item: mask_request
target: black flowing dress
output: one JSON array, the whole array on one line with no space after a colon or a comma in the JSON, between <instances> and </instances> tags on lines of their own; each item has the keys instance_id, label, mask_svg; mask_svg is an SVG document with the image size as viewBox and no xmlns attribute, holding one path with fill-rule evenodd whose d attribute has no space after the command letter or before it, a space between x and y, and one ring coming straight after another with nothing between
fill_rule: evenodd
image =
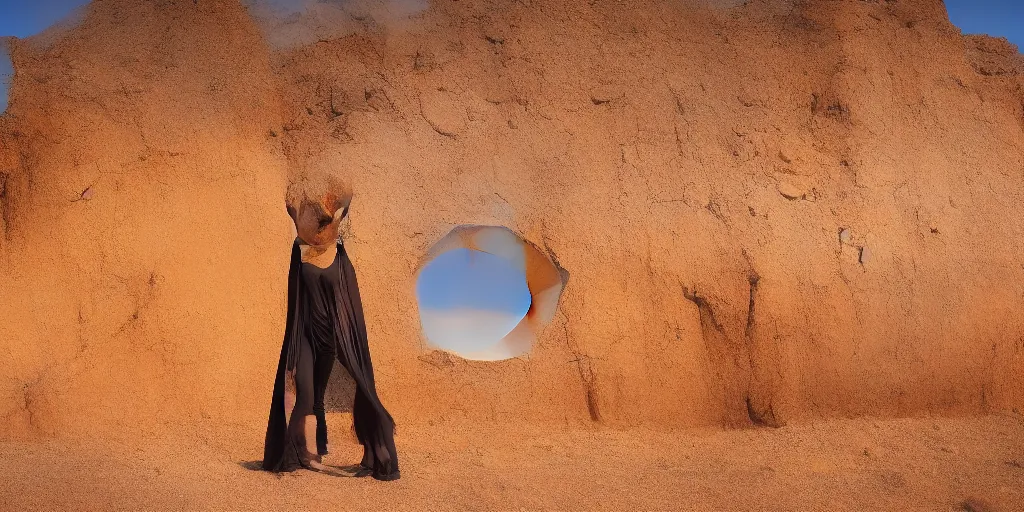
<instances>
[{"instance_id":1,"label":"black flowing dress","mask_svg":"<svg viewBox=\"0 0 1024 512\"><path fill-rule=\"evenodd\" d=\"M331 265L325 268L301 261L298 238L293 244L289 273L287 323L274 388L265 442L263 469L282 472L309 466L310 460L320 462L327 445L322 398L335 357L349 372L356 384L353 419L356 434L365 451L360 465L372 471L373 477L382 480L395 480L400 476L394 440L394 421L377 397L362 307L354 269L342 243L337 245L337 255ZM318 421L317 436L318 454L311 454L306 447L305 421L314 413Z\"/></svg>"}]
</instances>

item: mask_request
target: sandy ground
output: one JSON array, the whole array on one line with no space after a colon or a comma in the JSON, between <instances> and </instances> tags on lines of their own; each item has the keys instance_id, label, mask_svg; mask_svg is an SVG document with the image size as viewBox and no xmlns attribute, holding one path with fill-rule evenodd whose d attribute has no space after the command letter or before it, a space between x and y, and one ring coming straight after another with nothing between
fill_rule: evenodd
<instances>
[{"instance_id":1,"label":"sandy ground","mask_svg":"<svg viewBox=\"0 0 1024 512\"><path fill-rule=\"evenodd\" d=\"M279 476L255 470L262 450L256 425L243 429L236 444L152 442L141 446L54 441L0 444L5 476L0 481L0 506L8 510L43 509L141 509L530 510L678 510L682 509L861 510L1024 510L1024 419L1019 416L993 416L969 419L839 420L820 424L776 429L665 432L596 430L560 431L400 427L398 439L404 478L393 483L301 472ZM355 461L359 448L349 442L344 431L334 431L335 451L328 463L345 464ZM342 418L334 417L334 426L345 425Z\"/></svg>"}]
</instances>

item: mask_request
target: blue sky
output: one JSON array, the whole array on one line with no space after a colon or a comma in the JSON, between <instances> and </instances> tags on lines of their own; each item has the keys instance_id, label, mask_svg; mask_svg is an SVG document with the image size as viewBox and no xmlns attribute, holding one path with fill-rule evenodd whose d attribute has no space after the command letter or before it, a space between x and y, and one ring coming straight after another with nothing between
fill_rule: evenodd
<instances>
[{"instance_id":1,"label":"blue sky","mask_svg":"<svg viewBox=\"0 0 1024 512\"><path fill-rule=\"evenodd\" d=\"M454 351L466 357L482 359L501 359L518 355L495 352L497 343L514 328L525 315L532 303L523 268L507 259L493 254L459 247L439 255L421 269L416 286L421 324L428 340L436 347Z\"/></svg>"},{"instance_id":2,"label":"blue sky","mask_svg":"<svg viewBox=\"0 0 1024 512\"><path fill-rule=\"evenodd\" d=\"M463 248L459 248L441 254L424 266L417 281L417 295L421 308L436 309L449 309L458 308L503 311L524 315L529 308L531 299L523 270L514 266L506 259L489 253Z\"/></svg>"},{"instance_id":3,"label":"blue sky","mask_svg":"<svg viewBox=\"0 0 1024 512\"><path fill-rule=\"evenodd\" d=\"M0 0L0 36L8 36L27 37L38 33L71 14L74 9L88 3L88 1L78 0Z\"/></svg>"},{"instance_id":4,"label":"blue sky","mask_svg":"<svg viewBox=\"0 0 1024 512\"><path fill-rule=\"evenodd\" d=\"M960 28L964 34L985 34L1005 37L1018 46L1019 49L1024 49L1024 0L946 0L946 6L951 21Z\"/></svg>"}]
</instances>

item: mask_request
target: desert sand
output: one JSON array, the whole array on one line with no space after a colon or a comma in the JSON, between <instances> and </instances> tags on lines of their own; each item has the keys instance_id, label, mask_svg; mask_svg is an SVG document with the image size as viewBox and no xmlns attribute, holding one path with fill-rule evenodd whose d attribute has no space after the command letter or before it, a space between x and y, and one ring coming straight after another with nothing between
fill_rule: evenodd
<instances>
[{"instance_id":1,"label":"desert sand","mask_svg":"<svg viewBox=\"0 0 1024 512\"><path fill-rule=\"evenodd\" d=\"M524 428L430 426L403 428L396 440L403 460L403 478L393 483L331 476L303 471L279 476L256 470L263 451L259 443L217 442L196 434L186 444L165 439L107 445L67 440L1 443L0 454L7 466L0 487L5 509L99 510L717 510L894 510L1013 511L1024 502L1024 426L1019 417L994 416L970 419L835 420L808 426L738 430L688 430L668 433L645 430L571 429L552 431ZM339 441L345 433L332 430L336 449L324 462L346 465L362 457L358 445ZM262 424L238 429L241 438L258 437ZM328 421L338 425L343 419L329 414Z\"/></svg>"},{"instance_id":2,"label":"desert sand","mask_svg":"<svg viewBox=\"0 0 1024 512\"><path fill-rule=\"evenodd\" d=\"M15 71L7 113L0 118L0 454L11 474L1 485L3 502L43 508L293 508L307 505L304 489L343 499L384 500L395 508L820 508L1021 509L1024 384L1024 57L1005 40L959 34L939 0L794 2L436 0L409 12L354 0L323 11L338 19L313 26L267 24L235 0L144 2L96 0L74 22L10 45ZM325 171L350 181L355 193L344 239L359 276L380 396L398 422L404 480L392 487L305 474L277 478L240 465L258 458L284 325L286 272L294 229L282 203L290 179ZM505 361L468 361L426 346L413 291L422 259L454 228L469 225L508 227L541 256L560 281L557 307L525 356Z\"/></svg>"}]
</instances>

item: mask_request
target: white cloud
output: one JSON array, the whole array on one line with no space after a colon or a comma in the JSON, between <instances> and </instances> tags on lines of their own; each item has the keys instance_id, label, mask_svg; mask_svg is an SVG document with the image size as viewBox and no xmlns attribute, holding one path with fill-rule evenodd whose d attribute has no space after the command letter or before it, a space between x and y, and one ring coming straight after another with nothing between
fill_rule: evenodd
<instances>
[{"instance_id":1,"label":"white cloud","mask_svg":"<svg viewBox=\"0 0 1024 512\"><path fill-rule=\"evenodd\" d=\"M512 346L522 347L520 343L504 343L503 339L522 321L523 315L516 315L498 311L467 309L420 309L421 323L426 337L434 347L454 352L467 359L482 360L502 360L522 355L528 348L511 349Z\"/></svg>"},{"instance_id":2,"label":"white cloud","mask_svg":"<svg viewBox=\"0 0 1024 512\"><path fill-rule=\"evenodd\" d=\"M281 49L297 47L323 40L335 39L356 32L370 22L394 29L402 21L425 11L429 6L429 0L244 0L245 4L262 29L269 44L273 47Z\"/></svg>"}]
</instances>

